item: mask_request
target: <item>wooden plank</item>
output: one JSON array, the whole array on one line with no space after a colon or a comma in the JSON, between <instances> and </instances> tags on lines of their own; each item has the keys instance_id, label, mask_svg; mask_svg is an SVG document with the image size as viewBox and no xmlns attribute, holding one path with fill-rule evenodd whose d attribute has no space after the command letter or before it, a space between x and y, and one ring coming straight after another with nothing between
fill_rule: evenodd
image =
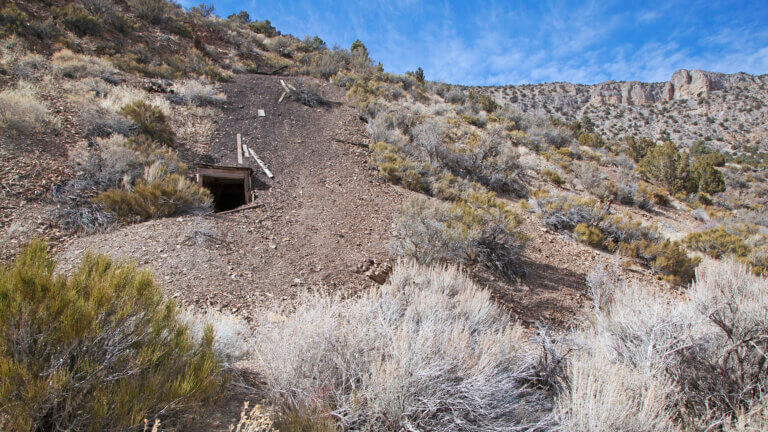
<instances>
[{"instance_id":1,"label":"wooden plank","mask_svg":"<svg viewBox=\"0 0 768 432\"><path fill-rule=\"evenodd\" d=\"M219 215L224 215L238 212L251 209L260 208L264 206L262 203L251 203L253 204L248 204L234 209L215 213L213 213L214 218L215 217Z\"/></svg>"},{"instance_id":2,"label":"wooden plank","mask_svg":"<svg viewBox=\"0 0 768 432\"><path fill-rule=\"evenodd\" d=\"M239 172L251 172L252 168L245 166L241 167L235 166L215 165L205 164L197 164L198 170L205 170L209 169L218 170L234 171Z\"/></svg>"},{"instance_id":3,"label":"wooden plank","mask_svg":"<svg viewBox=\"0 0 768 432\"><path fill-rule=\"evenodd\" d=\"M253 150L249 148L249 151L251 155L257 162L260 166L264 172L270 179L274 179L274 176L264 163L256 154Z\"/></svg>"},{"instance_id":4,"label":"wooden plank","mask_svg":"<svg viewBox=\"0 0 768 432\"><path fill-rule=\"evenodd\" d=\"M237 133L237 156L238 164L243 164L242 151L242 145L241 134Z\"/></svg>"},{"instance_id":5,"label":"wooden plank","mask_svg":"<svg viewBox=\"0 0 768 432\"><path fill-rule=\"evenodd\" d=\"M236 172L226 171L217 172L213 171L214 172L202 172L198 174L202 182L207 178L212 178L217 179L215 178L225 179L240 180L246 178L248 174Z\"/></svg>"}]
</instances>

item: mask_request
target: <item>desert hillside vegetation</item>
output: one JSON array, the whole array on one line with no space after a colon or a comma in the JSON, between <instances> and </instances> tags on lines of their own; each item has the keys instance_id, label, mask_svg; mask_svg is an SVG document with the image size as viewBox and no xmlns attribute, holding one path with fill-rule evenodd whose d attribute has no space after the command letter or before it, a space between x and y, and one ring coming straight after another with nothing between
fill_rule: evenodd
<instances>
[{"instance_id":1,"label":"desert hillside vegetation","mask_svg":"<svg viewBox=\"0 0 768 432\"><path fill-rule=\"evenodd\" d=\"M4 247L0 282L0 429L9 431L182 430L293 431L759 431L768 429L768 152L766 145L766 76L681 71L667 83L548 84L479 88L427 81L423 69L395 75L371 58L363 42L331 47L319 37L282 34L264 17L252 18L245 11L223 18L209 4L186 8L165 0L8 1L0 1L0 227ZM255 80L274 74L284 81L286 102L306 109L331 111L345 104L366 128L367 142L357 143L379 183L408 193L395 215L384 215L391 235L384 239L390 259L376 284L353 292L305 289L296 299L275 298L257 314L248 315L180 306L151 270L83 250L76 268L62 272L55 259L57 250L75 239L111 233L158 218L208 217L214 224L214 195L192 179L194 165L211 162L210 145L221 119L232 114L224 88L240 76ZM546 245L557 239L571 255L600 258L578 263L579 310L564 326L537 319L536 325L514 319L505 296L542 272L537 256L556 263L566 252ZM224 409L247 400L239 418ZM231 267L218 269L225 281L238 277ZM222 239L201 231L199 245ZM157 252L173 260L172 244ZM330 99L328 87L344 95L342 100Z\"/></svg>"}]
</instances>

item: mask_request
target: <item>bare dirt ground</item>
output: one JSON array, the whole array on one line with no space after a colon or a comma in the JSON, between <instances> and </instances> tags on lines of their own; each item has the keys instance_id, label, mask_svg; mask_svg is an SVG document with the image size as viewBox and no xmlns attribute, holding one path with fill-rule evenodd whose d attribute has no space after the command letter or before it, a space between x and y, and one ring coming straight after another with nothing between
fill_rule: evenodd
<instances>
[{"instance_id":1,"label":"bare dirt ground","mask_svg":"<svg viewBox=\"0 0 768 432\"><path fill-rule=\"evenodd\" d=\"M293 298L299 293L314 290L362 290L373 283L366 277L355 272L358 265L368 259L383 261L389 257L386 248L392 217L408 193L378 180L367 164L367 154L364 149L334 140L364 142L364 125L349 107L310 108L286 99L278 105L281 89L278 77L243 75L223 87L229 99L218 122L218 130L207 154L199 157L202 161L231 165L236 164L236 134L241 133L245 144L254 149L275 175L274 181L265 177L252 158L244 161L257 172L257 202L261 207L228 214L164 219L126 227L111 232L73 240L62 255L63 270L73 264L83 251L89 249L132 260L153 270L169 295L176 297L183 304L220 309L249 318L266 303ZM330 99L342 97L340 89L329 86L324 89ZM258 117L258 109L265 109L266 117Z\"/></svg>"}]
</instances>

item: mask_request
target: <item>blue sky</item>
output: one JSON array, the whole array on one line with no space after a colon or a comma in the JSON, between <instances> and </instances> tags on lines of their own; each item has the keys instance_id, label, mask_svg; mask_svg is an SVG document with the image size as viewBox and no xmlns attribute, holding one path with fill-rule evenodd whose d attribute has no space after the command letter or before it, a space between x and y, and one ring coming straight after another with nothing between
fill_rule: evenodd
<instances>
[{"instance_id":1,"label":"blue sky","mask_svg":"<svg viewBox=\"0 0 768 432\"><path fill-rule=\"evenodd\" d=\"M213 0L216 14L224 17L243 8L254 19L269 19L280 31L298 36L318 35L330 46L337 44L347 47L357 38L363 41L374 59L382 62L387 71L401 73L422 66L428 79L460 84L491 85L563 81L586 84L610 80L666 81L675 70L696 68L731 73L741 71L754 74L768 73L768 0L740 1L615 2L606 0L591 2L557 1L495 1L375 0L364 1L252 0L245 1ZM200 2L184 1L185 7Z\"/></svg>"}]
</instances>

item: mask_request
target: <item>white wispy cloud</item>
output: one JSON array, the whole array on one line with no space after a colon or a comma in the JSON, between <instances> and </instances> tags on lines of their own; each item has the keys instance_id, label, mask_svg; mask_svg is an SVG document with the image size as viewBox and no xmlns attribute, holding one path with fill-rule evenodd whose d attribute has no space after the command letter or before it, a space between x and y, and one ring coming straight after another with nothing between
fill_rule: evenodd
<instances>
[{"instance_id":1,"label":"white wispy cloud","mask_svg":"<svg viewBox=\"0 0 768 432\"><path fill-rule=\"evenodd\" d=\"M534 3L514 3L502 0L488 0L471 4L447 0L373 0L366 2L319 0L299 0L288 3L275 0L251 0L247 7L255 18L269 18L280 29L298 35L319 34L331 47L336 41L346 47L357 37L368 46L373 58L382 62L388 71L403 72L422 66L430 79L456 83L480 85L562 81L592 83L609 80L665 81L678 68L696 68L726 72L743 71L756 74L768 72L768 32L761 18L768 16L768 7L746 7L740 14L730 12L734 5L707 0L673 1L643 5L609 0L590 0L578 4L565 0L544 0Z\"/></svg>"}]
</instances>

